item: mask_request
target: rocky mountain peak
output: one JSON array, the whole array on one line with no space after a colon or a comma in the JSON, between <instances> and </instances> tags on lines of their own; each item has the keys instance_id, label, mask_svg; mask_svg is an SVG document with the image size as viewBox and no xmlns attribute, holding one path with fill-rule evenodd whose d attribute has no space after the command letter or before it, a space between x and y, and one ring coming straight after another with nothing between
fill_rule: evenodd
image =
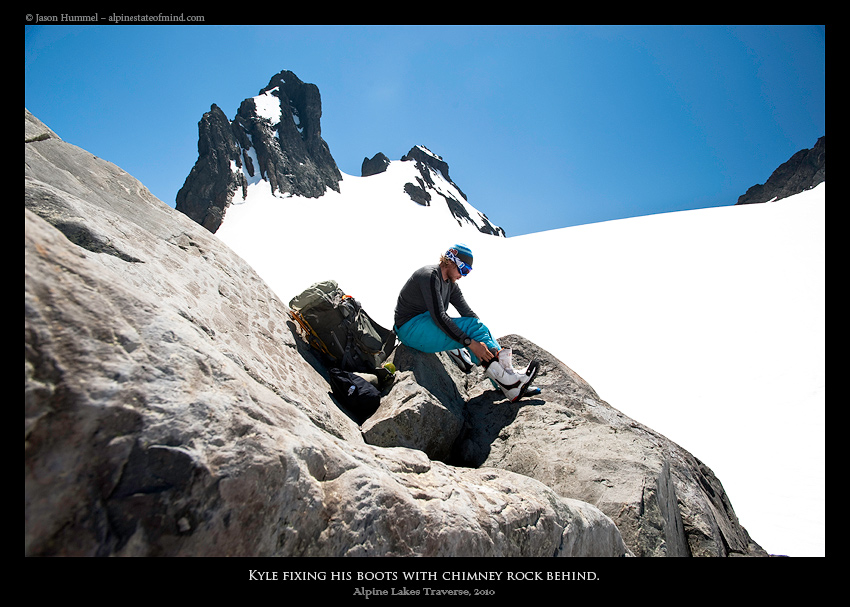
<instances>
[{"instance_id":1,"label":"rocky mountain peak","mask_svg":"<svg viewBox=\"0 0 850 607\"><path fill-rule=\"evenodd\" d=\"M449 166L441 157L434 153L424 146L420 145L416 145L405 155L400 159L403 161L414 161L431 168L435 170L442 175L445 180L455 186L466 201L466 196L452 180L449 176Z\"/></svg>"},{"instance_id":2,"label":"rocky mountain peak","mask_svg":"<svg viewBox=\"0 0 850 607\"><path fill-rule=\"evenodd\" d=\"M338 191L342 177L327 145L321 137L321 98L317 85L303 82L291 71L280 71L256 96L243 100L232 122L215 103L199 122L198 160L176 197L176 208L212 232L216 232L223 219L227 208L237 197L246 198L249 184L265 180L276 195L296 195L314 198L324 195L328 188Z\"/></svg>"},{"instance_id":3,"label":"rocky mountain peak","mask_svg":"<svg viewBox=\"0 0 850 607\"><path fill-rule=\"evenodd\" d=\"M506 236L504 229L491 223L487 216L468 204L466 194L454 183L449 175L449 166L441 157L422 145L416 145L406 154L401 157L400 162L414 162L419 175L413 180L404 184L403 189L412 201L423 206L430 206L437 201L445 201L448 209L459 225L470 224L483 233L502 237ZM361 168L361 176L365 177L385 172L390 165L390 160L382 153L378 153L372 158L364 158Z\"/></svg>"},{"instance_id":4,"label":"rocky mountain peak","mask_svg":"<svg viewBox=\"0 0 850 607\"><path fill-rule=\"evenodd\" d=\"M371 158L365 157L361 166L361 176L366 177L382 173L389 167L391 160L384 154L380 152Z\"/></svg>"},{"instance_id":5,"label":"rocky mountain peak","mask_svg":"<svg viewBox=\"0 0 850 607\"><path fill-rule=\"evenodd\" d=\"M786 198L810 189L825 181L825 136L822 136L811 149L804 149L797 152L787 161L778 167L764 184L758 184L749 188L746 193L739 197L737 205L767 202L773 200Z\"/></svg>"},{"instance_id":6,"label":"rocky mountain peak","mask_svg":"<svg viewBox=\"0 0 850 607\"><path fill-rule=\"evenodd\" d=\"M319 198L330 189L339 192L342 176L321 134L322 98L316 85L303 82L292 71L284 70L273 76L257 95L242 100L233 121L214 103L199 121L198 159L176 197L176 208L213 233L222 225L228 206L246 201L250 185L265 182L273 195ZM465 194L449 177L448 163L423 146L415 146L400 160L415 163L420 176L400 187L412 201L423 206L430 206L433 200L444 200L450 213L461 226L470 225L483 233L504 236L504 230L490 222L485 215L469 205ZM380 153L371 159L365 158L361 169L363 177L385 172L391 161Z\"/></svg>"}]
</instances>

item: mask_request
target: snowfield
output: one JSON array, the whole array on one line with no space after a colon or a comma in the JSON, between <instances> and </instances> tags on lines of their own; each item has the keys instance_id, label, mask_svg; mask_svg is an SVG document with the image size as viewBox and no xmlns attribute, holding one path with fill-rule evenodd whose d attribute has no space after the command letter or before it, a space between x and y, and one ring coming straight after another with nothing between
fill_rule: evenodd
<instances>
[{"instance_id":1,"label":"snowfield","mask_svg":"<svg viewBox=\"0 0 850 607\"><path fill-rule=\"evenodd\" d=\"M253 266L284 303L315 282L334 278L346 292L359 300L378 323L391 328L397 293L414 269L437 261L439 254L457 241L469 245L475 256L474 271L460 282L467 301L497 337L517 332L549 351L584 378L609 404L681 445L709 466L723 483L739 519L755 541L772 554L825 556L825 183L797 196L769 203L678 212L579 226L505 239L482 234L469 224L460 226L437 196L427 208L411 202L402 185L416 180L412 162L393 162L385 173L364 178L344 175L340 193L329 191L320 199L273 196L266 181L252 182L246 202L229 207L217 236Z\"/></svg>"}]
</instances>

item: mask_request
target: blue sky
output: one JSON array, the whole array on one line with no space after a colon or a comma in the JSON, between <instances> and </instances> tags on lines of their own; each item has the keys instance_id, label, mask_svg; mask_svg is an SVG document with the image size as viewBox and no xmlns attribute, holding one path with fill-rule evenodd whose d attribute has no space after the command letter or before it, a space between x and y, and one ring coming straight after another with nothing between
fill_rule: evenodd
<instances>
[{"instance_id":1,"label":"blue sky","mask_svg":"<svg viewBox=\"0 0 850 607\"><path fill-rule=\"evenodd\" d=\"M284 68L319 87L323 103L322 135L342 172L359 176L362 158L382 152L395 161L418 143L442 156L471 203L512 236L557 228L648 214L734 204L749 186L764 182L778 165L825 134L825 26L586 26L156 26L27 26L25 32L25 106L66 141L121 166L170 206L197 158L197 123L214 102L232 119L243 99L254 95Z\"/></svg>"}]
</instances>

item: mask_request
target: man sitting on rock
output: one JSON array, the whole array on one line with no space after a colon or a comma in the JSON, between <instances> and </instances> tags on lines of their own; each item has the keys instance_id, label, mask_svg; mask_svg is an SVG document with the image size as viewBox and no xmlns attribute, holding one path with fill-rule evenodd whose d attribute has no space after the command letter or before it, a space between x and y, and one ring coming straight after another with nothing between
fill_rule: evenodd
<instances>
[{"instance_id":1,"label":"man sitting on rock","mask_svg":"<svg viewBox=\"0 0 850 607\"><path fill-rule=\"evenodd\" d=\"M474 364L483 366L487 377L499 386L508 399L513 402L525 395L540 365L534 360L523 373L517 373L512 366L510 348L502 349L492 336L489 330L467 304L457 282L472 271L473 255L469 248L462 244L456 244L440 256L439 264L422 267L413 273L400 292L395 310L394 329L399 340L409 347L424 352L433 353L445 351L468 373ZM447 310L449 303L460 313L461 317L448 317Z\"/></svg>"}]
</instances>

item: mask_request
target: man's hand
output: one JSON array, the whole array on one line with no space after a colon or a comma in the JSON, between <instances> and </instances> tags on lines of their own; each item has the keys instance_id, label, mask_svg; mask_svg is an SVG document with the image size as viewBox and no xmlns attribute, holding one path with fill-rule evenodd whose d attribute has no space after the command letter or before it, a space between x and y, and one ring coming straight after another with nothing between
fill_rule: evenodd
<instances>
[{"instance_id":1,"label":"man's hand","mask_svg":"<svg viewBox=\"0 0 850 607\"><path fill-rule=\"evenodd\" d=\"M493 354L484 342L472 341L469 346L470 351L477 356L480 361L484 362L488 362L496 357Z\"/></svg>"}]
</instances>

